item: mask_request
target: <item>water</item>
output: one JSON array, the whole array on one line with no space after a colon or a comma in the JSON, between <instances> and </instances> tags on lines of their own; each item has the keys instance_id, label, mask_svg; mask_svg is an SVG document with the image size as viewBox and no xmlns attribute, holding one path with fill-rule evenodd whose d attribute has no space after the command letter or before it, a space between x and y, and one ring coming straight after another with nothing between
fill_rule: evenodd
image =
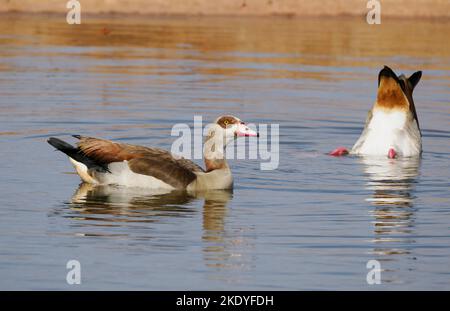
<instances>
[{"instance_id":1,"label":"water","mask_svg":"<svg viewBox=\"0 0 450 311\"><path fill-rule=\"evenodd\" d=\"M417 289L450 289L450 238L449 143L450 49L450 21L384 20L381 26L368 26L363 19L216 18L86 17L81 26L68 26L63 16L3 15L0 21L0 174L0 289L127 289L214 290ZM154 195L138 190L106 187L92 189L81 184L66 157L52 149L44 140L53 135L72 141L68 134L80 134L169 149L175 138L169 135L174 123L193 123L193 115L201 115L207 123L225 112L255 123L280 124L280 165L276 171L260 171L260 160L234 160L230 162L235 179L234 192L219 191L191 198L182 193ZM379 160L327 157L325 153L340 145L351 147L361 132L365 117L375 98L377 73L386 64L405 74L423 69L424 75L414 94L423 133L424 154L421 160ZM66 263L73 258L81 262L82 285L72 287L66 283ZM382 285L367 285L367 262L372 259L380 261Z\"/></svg>"}]
</instances>

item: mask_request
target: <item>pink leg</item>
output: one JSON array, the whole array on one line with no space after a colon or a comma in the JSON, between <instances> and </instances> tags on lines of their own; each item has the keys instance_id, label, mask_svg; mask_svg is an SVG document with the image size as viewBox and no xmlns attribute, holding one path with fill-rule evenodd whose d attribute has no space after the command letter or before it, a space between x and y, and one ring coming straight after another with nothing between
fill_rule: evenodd
<instances>
[{"instance_id":1,"label":"pink leg","mask_svg":"<svg viewBox=\"0 0 450 311\"><path fill-rule=\"evenodd\" d=\"M334 156L343 156L349 154L348 150L344 147L339 147L337 148L331 152L330 151L329 155Z\"/></svg>"},{"instance_id":2,"label":"pink leg","mask_svg":"<svg viewBox=\"0 0 450 311\"><path fill-rule=\"evenodd\" d=\"M390 148L388 152L388 158L392 159L396 158L397 154L395 150L392 148Z\"/></svg>"}]
</instances>

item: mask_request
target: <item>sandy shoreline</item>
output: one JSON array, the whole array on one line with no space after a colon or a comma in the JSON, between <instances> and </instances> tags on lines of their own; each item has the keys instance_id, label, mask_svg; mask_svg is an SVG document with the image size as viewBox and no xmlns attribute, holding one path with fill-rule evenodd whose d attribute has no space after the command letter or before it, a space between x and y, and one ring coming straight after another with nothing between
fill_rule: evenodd
<instances>
[{"instance_id":1,"label":"sandy shoreline","mask_svg":"<svg viewBox=\"0 0 450 311\"><path fill-rule=\"evenodd\" d=\"M217 15L226 16L268 16L272 15L291 16L363 16L367 14L367 0L231 0L79 0L82 7L82 13L99 14L122 14L120 13L131 14L135 13L157 15L200 15L213 16ZM401 17L450 18L450 0L383 0L381 5L382 17ZM0 0L0 12L49 13L56 13L67 12L67 0Z\"/></svg>"}]
</instances>

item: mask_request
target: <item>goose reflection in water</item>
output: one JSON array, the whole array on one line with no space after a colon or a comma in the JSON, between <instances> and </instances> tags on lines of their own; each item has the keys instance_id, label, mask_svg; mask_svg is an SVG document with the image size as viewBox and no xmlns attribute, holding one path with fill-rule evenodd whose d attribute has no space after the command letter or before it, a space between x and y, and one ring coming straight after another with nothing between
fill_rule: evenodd
<instances>
[{"instance_id":1,"label":"goose reflection in water","mask_svg":"<svg viewBox=\"0 0 450 311\"><path fill-rule=\"evenodd\" d=\"M128 238L140 229L151 229L150 225L142 223L152 223L157 224L169 218L181 218L192 217L202 212L202 235L201 239L203 256L207 267L220 269L224 268L239 269L246 265L239 262L243 259L238 249L247 247L243 238L238 234L226 230L225 222L228 212L227 204L232 198L232 190L211 190L204 192L168 191L158 192L152 190L112 186L96 186L84 183L79 186L69 204L71 208L69 217L75 220L77 229L84 228L88 232L76 234L83 236L124 236ZM150 240L155 237L163 237L164 233L163 228L159 227L158 231L153 230L154 236L145 236L139 235L139 240ZM196 201L204 199L203 209L199 210ZM182 237L172 242L176 244L182 244Z\"/></svg>"},{"instance_id":2,"label":"goose reflection in water","mask_svg":"<svg viewBox=\"0 0 450 311\"><path fill-rule=\"evenodd\" d=\"M159 217L184 217L196 211L188 205L197 198L195 195L190 195L183 191L177 191L171 192L150 190L138 188L131 188L108 185L94 185L82 183L73 196L70 203L71 210L76 212L76 218L79 220L93 220L111 222L157 222ZM89 223L89 225L96 225L96 223Z\"/></svg>"},{"instance_id":3,"label":"goose reflection in water","mask_svg":"<svg viewBox=\"0 0 450 311\"><path fill-rule=\"evenodd\" d=\"M376 246L373 250L373 254L379 257L378 259L381 263L382 270L392 272L389 274L384 273L384 282L403 282L393 275L397 268L387 269L383 265L382 261L392 261L408 259L416 259L410 254L409 245L416 242L412 237L414 234L414 197L416 179L419 173L420 158L400 158L396 159L380 158L360 158L364 166L364 171L367 175L368 181L365 188L372 191L371 195L366 199L373 207L370 212L374 219L374 237L372 241Z\"/></svg>"}]
</instances>

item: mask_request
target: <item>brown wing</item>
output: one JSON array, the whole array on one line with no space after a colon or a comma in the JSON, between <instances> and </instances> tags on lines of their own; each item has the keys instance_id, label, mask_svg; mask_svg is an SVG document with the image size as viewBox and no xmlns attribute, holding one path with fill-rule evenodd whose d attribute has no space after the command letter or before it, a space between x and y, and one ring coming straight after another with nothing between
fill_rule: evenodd
<instances>
[{"instance_id":1,"label":"brown wing","mask_svg":"<svg viewBox=\"0 0 450 311\"><path fill-rule=\"evenodd\" d=\"M413 98L413 90L415 85L413 86L404 75L401 75L400 78L403 81L404 85L404 93L408 100L409 104L409 109L412 115L413 120L415 120L420 132L420 127L416 110ZM421 77L421 72L420 75Z\"/></svg>"},{"instance_id":2,"label":"brown wing","mask_svg":"<svg viewBox=\"0 0 450 311\"><path fill-rule=\"evenodd\" d=\"M202 168L191 161L183 158L178 159L174 158L170 152L157 148L151 148L140 146L118 143L102 139L88 137L76 136L80 139L78 146L82 153L91 159L97 162L105 165L114 162L128 161L128 165L133 172L154 177L176 188L184 188L196 178L195 172L203 172Z\"/></svg>"},{"instance_id":3,"label":"brown wing","mask_svg":"<svg viewBox=\"0 0 450 311\"><path fill-rule=\"evenodd\" d=\"M420 135L422 135L421 132L419 123L415 107L414 102L411 96L410 107L410 111L414 120L416 121L418 129L419 129Z\"/></svg>"}]
</instances>

